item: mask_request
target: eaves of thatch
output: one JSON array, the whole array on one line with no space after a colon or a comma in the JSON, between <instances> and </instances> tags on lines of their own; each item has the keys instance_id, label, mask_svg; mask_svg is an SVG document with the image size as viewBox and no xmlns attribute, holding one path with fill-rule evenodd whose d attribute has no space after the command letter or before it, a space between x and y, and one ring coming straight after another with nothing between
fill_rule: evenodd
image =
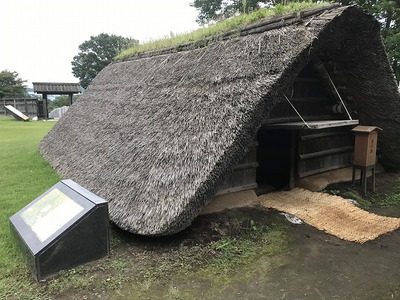
<instances>
[{"instance_id":1,"label":"eaves of thatch","mask_svg":"<svg viewBox=\"0 0 400 300\"><path fill-rule=\"evenodd\" d=\"M125 230L144 235L165 235L175 233L187 227L214 195L218 187L245 154L247 146L275 104L282 100L282 91L289 86L314 55L323 60L334 60L343 71L348 88L352 89L360 120L364 124L376 125L385 128L380 137L380 148L387 164L400 165L400 148L395 142L399 126L399 99L396 83L384 50L377 21L357 7L330 7L325 10L303 16L301 20L273 28L269 27L244 35L237 34L228 39L220 39L204 47L184 46L180 52L169 50L113 63L101 71L84 94L69 110L40 144L40 152L62 177L72 179L109 201L110 217L113 222Z\"/></svg>"}]
</instances>

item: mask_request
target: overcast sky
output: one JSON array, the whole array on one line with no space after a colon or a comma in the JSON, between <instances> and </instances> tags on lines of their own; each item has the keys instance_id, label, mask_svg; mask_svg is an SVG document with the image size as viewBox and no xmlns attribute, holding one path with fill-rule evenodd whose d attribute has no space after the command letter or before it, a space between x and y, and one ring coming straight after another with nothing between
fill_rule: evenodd
<instances>
[{"instance_id":1,"label":"overcast sky","mask_svg":"<svg viewBox=\"0 0 400 300\"><path fill-rule=\"evenodd\" d=\"M29 87L36 81L63 82L78 82L79 80L72 75L71 62L73 58L79 51L78 46L83 42L93 36L103 33L114 34L137 39L141 42L157 39L168 36L171 32L175 34L188 32L198 28L195 21L197 13L195 9L189 6L190 0L0 0L0 70L17 71L21 79L26 80Z\"/></svg>"}]
</instances>

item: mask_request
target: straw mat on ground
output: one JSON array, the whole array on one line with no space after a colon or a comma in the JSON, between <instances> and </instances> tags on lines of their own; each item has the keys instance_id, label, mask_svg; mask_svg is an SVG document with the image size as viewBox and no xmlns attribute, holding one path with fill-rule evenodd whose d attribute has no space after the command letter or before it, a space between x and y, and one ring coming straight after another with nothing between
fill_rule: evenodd
<instances>
[{"instance_id":1,"label":"straw mat on ground","mask_svg":"<svg viewBox=\"0 0 400 300\"><path fill-rule=\"evenodd\" d=\"M318 192L313 192L303 189L297 188L292 190L266 194L259 197L261 203L266 207L292 214L301 219L309 225L345 240L363 243L367 241L372 240L383 234L396 230L400 227L400 218L396 218L380 216L363 210L357 207L347 200L341 197Z\"/></svg>"}]
</instances>

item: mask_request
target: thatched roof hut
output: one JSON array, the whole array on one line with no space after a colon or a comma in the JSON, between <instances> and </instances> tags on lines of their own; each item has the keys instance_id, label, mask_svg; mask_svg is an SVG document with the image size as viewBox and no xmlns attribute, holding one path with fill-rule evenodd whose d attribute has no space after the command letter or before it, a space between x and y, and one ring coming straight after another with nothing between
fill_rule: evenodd
<instances>
[{"instance_id":1,"label":"thatched roof hut","mask_svg":"<svg viewBox=\"0 0 400 300\"><path fill-rule=\"evenodd\" d=\"M40 152L63 177L72 179L109 201L110 219L125 230L144 235L165 235L177 232L188 226L215 194L219 187L243 157L261 125L273 117L274 109L286 101L284 94L303 70L314 60L332 66L332 71L343 86L336 85L348 103L349 111L364 124L378 126L384 129L379 139L383 163L400 166L400 145L395 142L400 124L398 114L400 106L396 83L382 44L378 22L359 7L332 7L311 11L267 24L257 24L226 37L221 37L203 47L193 44L132 57L113 63L101 71L84 94L68 111L41 143ZM276 119L283 120L276 112ZM343 115L339 118L345 120L347 116ZM290 118L298 118L295 113Z\"/></svg>"}]
</instances>

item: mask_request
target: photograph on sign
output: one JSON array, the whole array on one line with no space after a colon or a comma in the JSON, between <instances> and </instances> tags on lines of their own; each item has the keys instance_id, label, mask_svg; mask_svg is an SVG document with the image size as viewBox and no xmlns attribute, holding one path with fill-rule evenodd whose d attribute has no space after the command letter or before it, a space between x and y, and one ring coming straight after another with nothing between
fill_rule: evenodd
<instances>
[{"instance_id":1,"label":"photograph on sign","mask_svg":"<svg viewBox=\"0 0 400 300\"><path fill-rule=\"evenodd\" d=\"M55 188L33 205L21 213L21 217L36 235L41 242L45 241L49 237L80 213L84 208L78 204L57 188Z\"/></svg>"}]
</instances>

